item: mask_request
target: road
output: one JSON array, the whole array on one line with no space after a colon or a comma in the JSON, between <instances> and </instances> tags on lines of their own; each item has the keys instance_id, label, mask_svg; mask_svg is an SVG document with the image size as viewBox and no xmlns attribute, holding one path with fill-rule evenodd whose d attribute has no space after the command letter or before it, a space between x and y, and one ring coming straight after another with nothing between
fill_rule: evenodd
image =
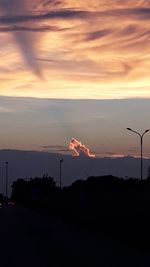
<instances>
[{"instance_id":1,"label":"road","mask_svg":"<svg viewBox=\"0 0 150 267\"><path fill-rule=\"evenodd\" d=\"M81 231L65 224L61 218L51 218L23 208L15 207L4 207L0 209L0 267L51 267L60 266L68 267L66 266L73 267L86 266L95 267L93 266L107 267L118 266L123 267L132 266L141 267L150 266L150 257L149 252L139 251L133 248L126 247L126 246L97 236L93 234L87 234L86 231Z\"/></svg>"}]
</instances>

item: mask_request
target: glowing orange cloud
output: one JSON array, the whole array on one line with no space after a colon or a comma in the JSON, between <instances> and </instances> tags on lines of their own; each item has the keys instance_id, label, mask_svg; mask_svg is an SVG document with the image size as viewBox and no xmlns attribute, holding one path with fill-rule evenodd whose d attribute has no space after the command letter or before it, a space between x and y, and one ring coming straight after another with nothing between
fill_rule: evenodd
<instances>
[{"instance_id":1,"label":"glowing orange cloud","mask_svg":"<svg viewBox=\"0 0 150 267\"><path fill-rule=\"evenodd\" d=\"M89 152L91 151L84 145L79 141L77 139L73 138L72 138L70 142L69 147L73 152L74 150L74 156L86 155L84 156L95 158L95 155Z\"/></svg>"}]
</instances>

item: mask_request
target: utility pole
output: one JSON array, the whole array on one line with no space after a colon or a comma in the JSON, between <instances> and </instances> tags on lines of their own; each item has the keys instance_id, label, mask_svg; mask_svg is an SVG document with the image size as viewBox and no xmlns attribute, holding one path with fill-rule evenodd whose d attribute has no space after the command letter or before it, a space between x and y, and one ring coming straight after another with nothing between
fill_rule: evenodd
<instances>
[{"instance_id":1,"label":"utility pole","mask_svg":"<svg viewBox=\"0 0 150 267\"><path fill-rule=\"evenodd\" d=\"M8 162L7 161L5 162L6 166L6 197L8 197Z\"/></svg>"},{"instance_id":2,"label":"utility pole","mask_svg":"<svg viewBox=\"0 0 150 267\"><path fill-rule=\"evenodd\" d=\"M62 187L62 167L63 159L64 158L60 159L59 164L59 170L60 178L59 176L60 180L60 190Z\"/></svg>"}]
</instances>

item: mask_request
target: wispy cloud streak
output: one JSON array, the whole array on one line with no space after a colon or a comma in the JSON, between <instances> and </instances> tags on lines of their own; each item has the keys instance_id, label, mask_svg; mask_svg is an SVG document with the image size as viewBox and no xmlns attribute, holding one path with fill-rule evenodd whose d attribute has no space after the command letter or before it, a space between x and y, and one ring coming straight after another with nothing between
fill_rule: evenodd
<instances>
[{"instance_id":1,"label":"wispy cloud streak","mask_svg":"<svg viewBox=\"0 0 150 267\"><path fill-rule=\"evenodd\" d=\"M42 74L40 66L35 60L36 56L35 42L35 38L28 32L23 30L17 31L18 30L14 30L14 32L11 27L10 31L13 31L13 34L16 42L17 43L24 58L28 65L36 75L42 78ZM24 14L28 14L30 11L30 5L28 1L22 0L23 1L15 0L9 0L5 1L1 0L0 4L2 17L1 15L0 22L2 24L9 24L10 21L12 25L14 22L15 24L15 20L11 19L12 18L24 16ZM20 18L20 23L22 22Z\"/></svg>"},{"instance_id":2,"label":"wispy cloud streak","mask_svg":"<svg viewBox=\"0 0 150 267\"><path fill-rule=\"evenodd\" d=\"M18 51L14 51L14 44L10 45L8 49L11 53L6 51L7 49L2 43L3 64L1 63L0 68L7 68L17 74L12 78L18 77L17 72L21 73L19 89L15 91L15 81L9 90L17 95L25 94L27 96L71 98L114 98L139 97L150 97L148 89L150 85L149 71L150 65L150 48L149 44L150 32L150 2L147 0L135 0L131 1L111 0L106 1L88 0L61 0L57 1L39 0L28 1L24 0L0 0L0 32L3 42L7 42L7 35L11 34L19 48L26 65L19 61L17 54ZM39 82L36 86L32 72L41 78L43 73L45 78L44 88ZM27 87L30 82L30 92L24 93L23 88ZM3 93L8 84L3 82L1 88L4 88ZM4 73L0 72L0 78L7 80L4 76ZM8 71L7 76L11 80L11 72ZM28 73L30 68L32 73Z\"/></svg>"}]
</instances>

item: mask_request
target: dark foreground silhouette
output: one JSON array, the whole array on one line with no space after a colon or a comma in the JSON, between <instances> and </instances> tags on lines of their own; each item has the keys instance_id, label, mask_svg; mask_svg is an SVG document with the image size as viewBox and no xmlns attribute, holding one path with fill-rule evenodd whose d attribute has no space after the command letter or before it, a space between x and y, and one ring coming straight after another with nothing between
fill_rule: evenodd
<instances>
[{"instance_id":1,"label":"dark foreground silhouette","mask_svg":"<svg viewBox=\"0 0 150 267\"><path fill-rule=\"evenodd\" d=\"M139 267L143 266L150 267L150 256L149 251L128 246L122 242L118 242L109 238L104 237L76 227L76 225L68 224L63 220L61 216L51 216L20 207L2 207L0 211L0 235L1 239L0 248L0 267L35 267L65 267L96 267L113 267L120 267L134 266Z\"/></svg>"},{"instance_id":2,"label":"dark foreground silhouette","mask_svg":"<svg viewBox=\"0 0 150 267\"><path fill-rule=\"evenodd\" d=\"M142 249L146 249L150 250L150 178L143 181L136 179L121 179L113 176L97 177L89 177L86 181L78 180L68 187L64 187L61 191L56 185L52 177L46 177L45 177L27 180L28 179L20 179L13 183L12 188L12 200L18 205L35 210L48 215L59 216L68 224L73 225L79 229L96 234L105 238L110 238L118 242L122 242L128 246L128 245Z\"/></svg>"}]
</instances>

